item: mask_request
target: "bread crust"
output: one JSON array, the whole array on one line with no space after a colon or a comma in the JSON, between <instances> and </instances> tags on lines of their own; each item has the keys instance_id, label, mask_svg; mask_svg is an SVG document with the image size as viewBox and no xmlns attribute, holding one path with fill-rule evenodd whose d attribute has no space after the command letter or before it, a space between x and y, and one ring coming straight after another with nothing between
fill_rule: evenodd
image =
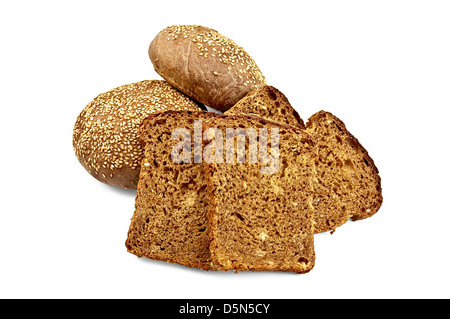
<instances>
[{"instance_id":1,"label":"bread crust","mask_svg":"<svg viewBox=\"0 0 450 319\"><path fill-rule=\"evenodd\" d=\"M265 83L265 79L262 73L250 55L230 39L227 38L210 28L194 25L179 25L165 28L153 39L149 47L148 53L155 70L159 74L170 84L194 99L210 107L223 112L230 108L250 91Z\"/></svg>"}]
</instances>

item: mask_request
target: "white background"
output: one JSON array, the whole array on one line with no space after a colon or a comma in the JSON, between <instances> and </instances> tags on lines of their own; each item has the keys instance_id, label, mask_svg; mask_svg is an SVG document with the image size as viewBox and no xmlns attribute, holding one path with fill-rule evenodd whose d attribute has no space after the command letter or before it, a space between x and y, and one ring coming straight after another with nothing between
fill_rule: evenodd
<instances>
[{"instance_id":1,"label":"white background","mask_svg":"<svg viewBox=\"0 0 450 319\"><path fill-rule=\"evenodd\" d=\"M449 191L450 56L450 3L446 1L222 1L2 1L0 5L1 154L0 247L0 298L450 298L450 261L448 228L450 224ZM72 130L78 113L98 94L121 85L147 79L159 79L147 55L148 44L160 30L172 24L198 24L211 27L234 40L253 56L269 83L284 92L305 121L315 112L324 109L337 115L368 150L380 170L385 203L374 217L342 226L332 235L326 233L315 236L316 266L310 273L301 275L275 272L238 273L208 272L137 257L127 252L124 243L134 207L134 192L116 189L96 181L78 163L71 146Z\"/></svg>"}]
</instances>

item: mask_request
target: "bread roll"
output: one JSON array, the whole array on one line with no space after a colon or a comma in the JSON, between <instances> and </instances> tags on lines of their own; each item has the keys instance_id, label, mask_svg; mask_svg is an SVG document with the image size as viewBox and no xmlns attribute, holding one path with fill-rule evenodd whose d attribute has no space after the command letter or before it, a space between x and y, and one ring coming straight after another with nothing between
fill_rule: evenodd
<instances>
[{"instance_id":1,"label":"bread roll","mask_svg":"<svg viewBox=\"0 0 450 319\"><path fill-rule=\"evenodd\" d=\"M195 25L175 25L162 30L152 41L149 48L149 56L155 70L159 74L170 84L194 99L212 108L222 112L226 111L242 98L249 92L265 83L265 78L255 62L246 51L230 39L209 28Z\"/></svg>"},{"instance_id":2,"label":"bread roll","mask_svg":"<svg viewBox=\"0 0 450 319\"><path fill-rule=\"evenodd\" d=\"M85 107L76 120L73 133L73 145L77 158L85 169L99 181L116 187L128 189L136 189L139 177L140 165L143 155L143 149L138 137L138 129L143 119L153 113L166 110L186 110L197 111L201 110L200 106L194 101L162 80L148 80L121 86L99 95Z\"/></svg>"}]
</instances>

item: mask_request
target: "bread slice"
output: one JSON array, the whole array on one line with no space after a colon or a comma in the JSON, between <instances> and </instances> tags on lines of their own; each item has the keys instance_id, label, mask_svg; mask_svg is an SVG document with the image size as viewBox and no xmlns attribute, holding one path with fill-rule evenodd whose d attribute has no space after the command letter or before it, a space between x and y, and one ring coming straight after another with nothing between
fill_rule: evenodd
<instances>
[{"instance_id":1,"label":"bread slice","mask_svg":"<svg viewBox=\"0 0 450 319\"><path fill-rule=\"evenodd\" d=\"M316 139L319 155L319 160L317 166L317 180L314 186L315 190L314 205L316 209L315 216L315 232L333 231L339 226L347 222L350 218L354 220L364 219L373 215L379 210L383 200L382 196L381 181L378 170L368 152L346 128L345 124L338 118L329 112L321 111L311 116L306 125L306 132Z\"/></svg>"},{"instance_id":2,"label":"bread slice","mask_svg":"<svg viewBox=\"0 0 450 319\"><path fill-rule=\"evenodd\" d=\"M285 95L273 86L265 85L250 92L224 114L246 114L259 116L271 121L283 124L287 124L304 129L305 125L298 113L291 105L289 101Z\"/></svg>"},{"instance_id":3,"label":"bread slice","mask_svg":"<svg viewBox=\"0 0 450 319\"><path fill-rule=\"evenodd\" d=\"M204 159L210 199L208 213L211 259L220 270L252 270L256 271L271 270L305 273L311 270L315 263L313 228L313 209L312 205L314 166L317 155L313 140L304 132L293 127L270 122L254 116L230 115L221 115L210 120L207 125L217 131L204 128L207 139L204 149L205 154ZM224 146L223 163L218 163L220 156L211 161L217 154L215 149L220 130L225 141L227 128L236 130L237 135L245 138L245 160L233 155L234 163L231 164L229 148ZM268 157L262 156L261 145L258 146L259 161L251 162L255 149L250 145L255 145L256 138L251 136L251 127L257 132L259 143L263 135L259 129L267 129L268 142L267 151ZM237 150L238 138L233 137L234 141L229 143ZM211 151L212 156L208 158L206 151L210 145L214 145ZM279 140L273 139L276 129L278 129ZM274 170L265 170L270 165Z\"/></svg>"},{"instance_id":4,"label":"bread slice","mask_svg":"<svg viewBox=\"0 0 450 319\"><path fill-rule=\"evenodd\" d=\"M206 179L202 164L194 161L194 130L195 120L200 120L204 121L218 115L212 112L192 111L167 111L151 115L144 120L140 128L140 140L145 145L144 158L142 163L135 204L135 211L131 221L126 242L127 251L137 256L177 263L190 267L200 268L206 270L212 269L209 248L209 230L206 220L206 212L209 200L207 193ZM190 134L191 141L186 144L187 150L193 150L189 156L189 160L180 161L174 161L171 154L180 142L180 138L173 139L172 133L178 128L184 128L183 138ZM201 140L199 143L201 151Z\"/></svg>"}]
</instances>

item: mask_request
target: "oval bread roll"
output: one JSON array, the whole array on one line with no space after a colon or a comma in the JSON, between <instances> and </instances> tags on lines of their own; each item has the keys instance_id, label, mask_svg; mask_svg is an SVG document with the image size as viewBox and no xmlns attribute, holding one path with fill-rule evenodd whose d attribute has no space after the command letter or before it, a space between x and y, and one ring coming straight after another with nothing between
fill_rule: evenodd
<instances>
[{"instance_id":1,"label":"oval bread roll","mask_svg":"<svg viewBox=\"0 0 450 319\"><path fill-rule=\"evenodd\" d=\"M254 61L246 51L230 39L209 28L195 25L175 25L162 30L152 41L149 48L149 56L155 70L159 74L170 84L189 96L206 105L219 111L223 112L229 109L249 92L266 83L262 73Z\"/></svg>"},{"instance_id":2,"label":"oval bread roll","mask_svg":"<svg viewBox=\"0 0 450 319\"><path fill-rule=\"evenodd\" d=\"M147 80L139 82L121 86L99 95L85 107L76 120L73 133L73 145L77 158L86 170L99 181L116 187L128 189L136 189L140 170L140 164L143 157L143 148L139 141L138 129L143 119L150 114L167 110L186 110L197 111L202 110L197 103L162 80Z\"/></svg>"}]
</instances>

